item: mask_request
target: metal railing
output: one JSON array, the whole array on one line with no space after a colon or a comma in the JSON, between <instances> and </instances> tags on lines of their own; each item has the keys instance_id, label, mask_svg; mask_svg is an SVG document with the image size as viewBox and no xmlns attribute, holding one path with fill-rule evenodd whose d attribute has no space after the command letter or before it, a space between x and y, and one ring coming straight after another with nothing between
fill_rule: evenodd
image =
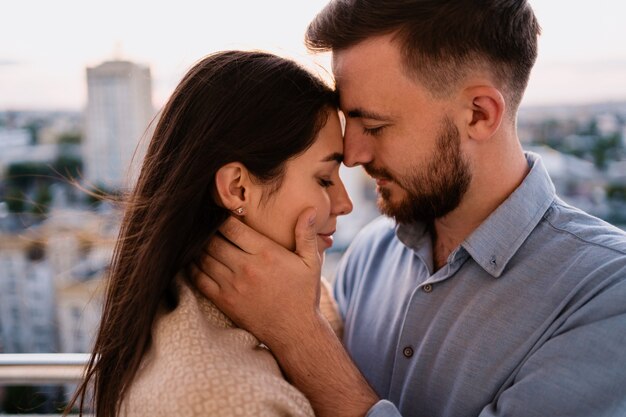
<instances>
[{"instance_id":1,"label":"metal railing","mask_svg":"<svg viewBox=\"0 0 626 417\"><path fill-rule=\"evenodd\" d=\"M0 385L38 385L57 384L76 383L81 380L85 366L89 359L90 354L65 353L59 354L0 354Z\"/></svg>"}]
</instances>

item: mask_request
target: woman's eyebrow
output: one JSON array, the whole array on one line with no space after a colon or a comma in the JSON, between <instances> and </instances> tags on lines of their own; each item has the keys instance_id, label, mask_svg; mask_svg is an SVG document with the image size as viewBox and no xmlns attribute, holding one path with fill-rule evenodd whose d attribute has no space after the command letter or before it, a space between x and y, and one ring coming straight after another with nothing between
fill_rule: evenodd
<instances>
[{"instance_id":1,"label":"woman's eyebrow","mask_svg":"<svg viewBox=\"0 0 626 417\"><path fill-rule=\"evenodd\" d=\"M343 154L338 152L335 152L331 154L322 159L321 162L336 162L340 164L343 162L344 155Z\"/></svg>"}]
</instances>

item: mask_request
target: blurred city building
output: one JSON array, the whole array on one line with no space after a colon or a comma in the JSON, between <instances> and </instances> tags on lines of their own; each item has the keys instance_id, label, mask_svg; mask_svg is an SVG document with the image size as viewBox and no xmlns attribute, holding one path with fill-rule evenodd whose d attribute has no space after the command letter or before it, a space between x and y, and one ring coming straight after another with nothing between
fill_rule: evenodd
<instances>
[{"instance_id":1,"label":"blurred city building","mask_svg":"<svg viewBox=\"0 0 626 417\"><path fill-rule=\"evenodd\" d=\"M85 179L88 185L109 190L117 190L129 187L136 175L136 169L142 162L149 136L146 131L154 114L152 103L152 82L149 68L127 61L106 61L97 67L87 68L87 76L88 98L86 112L86 133L83 149L85 168Z\"/></svg>"},{"instance_id":2,"label":"blurred city building","mask_svg":"<svg viewBox=\"0 0 626 417\"><path fill-rule=\"evenodd\" d=\"M95 335L99 325L102 309L105 281L104 271L84 282L80 282L60 287L57 291L57 307L59 324L58 328L60 351L66 353L87 353L91 351Z\"/></svg>"},{"instance_id":3,"label":"blurred city building","mask_svg":"<svg viewBox=\"0 0 626 417\"><path fill-rule=\"evenodd\" d=\"M606 216L608 208L605 203L606 197L605 189L606 183L605 175L596 168L592 162L570 155L565 154L546 146L526 145L523 149L539 154L554 184L557 194L569 204L600 217Z\"/></svg>"},{"instance_id":4,"label":"blurred city building","mask_svg":"<svg viewBox=\"0 0 626 417\"><path fill-rule=\"evenodd\" d=\"M45 250L45 244L38 233L7 234L0 236L0 296L0 343L5 353L18 353L27 352L37 353L57 351L54 289L52 271Z\"/></svg>"},{"instance_id":5,"label":"blurred city building","mask_svg":"<svg viewBox=\"0 0 626 417\"><path fill-rule=\"evenodd\" d=\"M17 129L15 128L0 128L0 150L8 149L12 147L19 146L25 146L31 143L31 136L30 132L26 129L22 128Z\"/></svg>"},{"instance_id":6,"label":"blurred city building","mask_svg":"<svg viewBox=\"0 0 626 417\"><path fill-rule=\"evenodd\" d=\"M51 212L46 222L17 232L0 234L0 320L0 343L5 353L88 352L98 325L102 304L102 284L108 268L119 225L118 212L94 212L82 210L56 210Z\"/></svg>"},{"instance_id":7,"label":"blurred city building","mask_svg":"<svg viewBox=\"0 0 626 417\"><path fill-rule=\"evenodd\" d=\"M119 212L111 210L90 211L66 209L52 212L48 221L43 228L47 237L47 245L48 257L54 278L56 305L57 331L59 339L59 351L67 353L80 353L89 352L99 323L103 300L105 280L119 227Z\"/></svg>"}]
</instances>

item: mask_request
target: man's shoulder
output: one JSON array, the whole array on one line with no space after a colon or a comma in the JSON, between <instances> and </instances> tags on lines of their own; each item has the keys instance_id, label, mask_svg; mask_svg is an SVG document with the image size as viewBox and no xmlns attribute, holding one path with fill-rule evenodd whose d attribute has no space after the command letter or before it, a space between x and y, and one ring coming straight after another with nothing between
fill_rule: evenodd
<instances>
[{"instance_id":1,"label":"man's shoulder","mask_svg":"<svg viewBox=\"0 0 626 417\"><path fill-rule=\"evenodd\" d=\"M384 215L380 215L367 224L363 229L361 233L378 233L380 232L395 233L397 225L394 220Z\"/></svg>"},{"instance_id":2,"label":"man's shoulder","mask_svg":"<svg viewBox=\"0 0 626 417\"><path fill-rule=\"evenodd\" d=\"M564 238L575 242L581 249L585 248L590 252L599 254L604 253L611 256L623 257L626 262L626 232L605 221L568 204L557 198L544 217L546 221L554 231Z\"/></svg>"},{"instance_id":3,"label":"man's shoulder","mask_svg":"<svg viewBox=\"0 0 626 417\"><path fill-rule=\"evenodd\" d=\"M396 231L397 225L393 219L385 216L379 216L366 225L354 238L351 247L367 248L371 249L377 246L383 245L387 245L396 238Z\"/></svg>"},{"instance_id":4,"label":"man's shoulder","mask_svg":"<svg viewBox=\"0 0 626 417\"><path fill-rule=\"evenodd\" d=\"M383 260L388 258L389 251L397 247L400 243L396 235L397 224L391 219L383 216L380 216L373 220L361 229L361 230L353 239L342 259L342 265L359 269L368 268L374 259L379 264Z\"/></svg>"}]
</instances>

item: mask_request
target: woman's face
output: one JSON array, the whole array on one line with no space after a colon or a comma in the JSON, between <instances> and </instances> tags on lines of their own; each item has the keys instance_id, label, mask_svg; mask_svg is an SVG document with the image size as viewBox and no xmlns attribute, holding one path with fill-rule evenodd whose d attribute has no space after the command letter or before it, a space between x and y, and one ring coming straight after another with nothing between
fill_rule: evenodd
<instances>
[{"instance_id":1,"label":"woman's face","mask_svg":"<svg viewBox=\"0 0 626 417\"><path fill-rule=\"evenodd\" d=\"M290 250L295 250L294 230L298 216L308 207L317 208L316 224L318 247L320 254L333 244L332 235L335 231L337 216L352 212L352 203L339 176L339 169L343 154L343 142L339 119L336 111L331 111L325 125L318 134L312 146L302 154L286 163L284 176L280 187L265 199L259 198L263 193L263 186L267 189L267 185L254 185L260 188L253 194L257 196L256 201L249 205L243 219L245 223Z\"/></svg>"}]
</instances>

